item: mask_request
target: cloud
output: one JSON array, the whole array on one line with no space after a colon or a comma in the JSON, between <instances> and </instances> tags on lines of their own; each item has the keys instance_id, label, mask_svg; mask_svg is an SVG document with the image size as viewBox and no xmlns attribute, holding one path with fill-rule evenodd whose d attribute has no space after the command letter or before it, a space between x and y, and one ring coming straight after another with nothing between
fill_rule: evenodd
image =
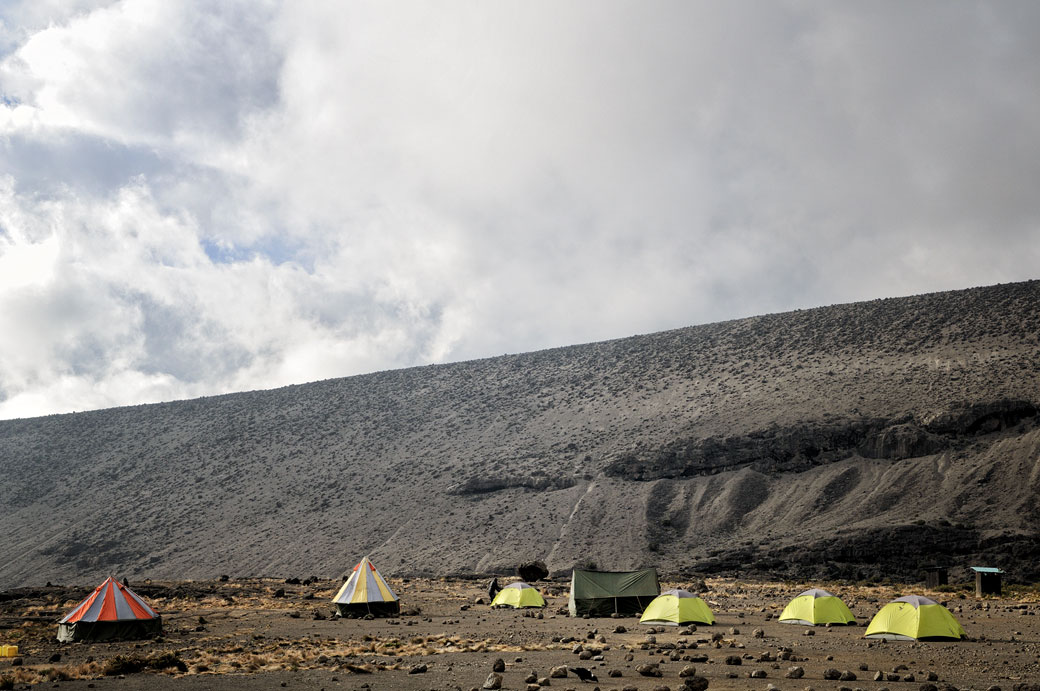
<instances>
[{"instance_id":1,"label":"cloud","mask_svg":"<svg viewBox=\"0 0 1040 691\"><path fill-rule=\"evenodd\" d=\"M119 2L13 3L0 10L0 269L0 325L20 334L0 344L0 416L14 416L259 388L387 368L516 352L801 307L1031 278L1038 260L1038 64L1033 38L1040 17L1032 5L788 3L480 3L176 3L124 0Z\"/></svg>"}]
</instances>

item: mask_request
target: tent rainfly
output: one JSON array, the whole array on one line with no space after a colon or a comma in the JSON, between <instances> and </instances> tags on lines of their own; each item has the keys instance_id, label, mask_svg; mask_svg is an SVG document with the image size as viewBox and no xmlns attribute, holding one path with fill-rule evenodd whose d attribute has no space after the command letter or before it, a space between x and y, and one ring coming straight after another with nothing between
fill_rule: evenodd
<instances>
[{"instance_id":1,"label":"tent rainfly","mask_svg":"<svg viewBox=\"0 0 1040 691\"><path fill-rule=\"evenodd\" d=\"M545 607L545 602L541 594L532 586L524 582L515 582L506 586L496 595L491 604L492 607L511 607L515 608L532 607Z\"/></svg>"},{"instance_id":2,"label":"tent rainfly","mask_svg":"<svg viewBox=\"0 0 1040 691\"><path fill-rule=\"evenodd\" d=\"M664 592L650 603L640 620L640 624L677 626L688 624L714 624L714 617L709 607L699 596L682 589L675 589Z\"/></svg>"},{"instance_id":3,"label":"tent rainfly","mask_svg":"<svg viewBox=\"0 0 1040 691\"><path fill-rule=\"evenodd\" d=\"M809 626L832 624L855 624L855 618L846 605L837 597L825 590L813 588L803 592L791 600L782 612L779 618L779 623L798 624Z\"/></svg>"},{"instance_id":4,"label":"tent rainfly","mask_svg":"<svg viewBox=\"0 0 1040 691\"><path fill-rule=\"evenodd\" d=\"M896 640L934 640L953 639L958 640L966 637L966 633L956 619L945 607L926 597L911 595L898 598L887 604L874 616L865 633L865 638Z\"/></svg>"},{"instance_id":5,"label":"tent rainfly","mask_svg":"<svg viewBox=\"0 0 1040 691\"><path fill-rule=\"evenodd\" d=\"M661 593L656 570L652 568L627 572L607 572L575 569L573 573L568 606L570 616L574 617L588 615L594 617L610 616L611 614L630 615L640 614Z\"/></svg>"},{"instance_id":6,"label":"tent rainfly","mask_svg":"<svg viewBox=\"0 0 1040 691\"><path fill-rule=\"evenodd\" d=\"M162 628L161 617L141 597L113 578L109 577L60 621L58 627L57 639L62 642L83 641L101 641L117 639L139 639L161 634Z\"/></svg>"},{"instance_id":7,"label":"tent rainfly","mask_svg":"<svg viewBox=\"0 0 1040 691\"><path fill-rule=\"evenodd\" d=\"M398 614L400 610L399 599L366 555L354 568L352 573L333 599L341 616L362 616L369 614L376 616L392 616Z\"/></svg>"}]
</instances>

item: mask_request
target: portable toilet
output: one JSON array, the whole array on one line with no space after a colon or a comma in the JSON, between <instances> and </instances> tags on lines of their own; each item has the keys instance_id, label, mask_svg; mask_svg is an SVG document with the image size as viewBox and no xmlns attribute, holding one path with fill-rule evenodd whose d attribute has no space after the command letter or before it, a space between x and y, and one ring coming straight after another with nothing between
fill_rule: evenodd
<instances>
[{"instance_id":1,"label":"portable toilet","mask_svg":"<svg viewBox=\"0 0 1040 691\"><path fill-rule=\"evenodd\" d=\"M1001 575L1005 572L1000 569L995 567L980 567L972 566L971 569L975 572L976 578L976 596L991 595L1002 596L1002 582Z\"/></svg>"}]
</instances>

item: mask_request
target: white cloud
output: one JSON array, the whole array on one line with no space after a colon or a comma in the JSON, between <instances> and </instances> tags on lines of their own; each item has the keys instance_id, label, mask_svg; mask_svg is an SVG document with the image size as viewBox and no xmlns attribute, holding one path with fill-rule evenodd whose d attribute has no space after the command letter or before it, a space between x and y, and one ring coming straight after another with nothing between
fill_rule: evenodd
<instances>
[{"instance_id":1,"label":"white cloud","mask_svg":"<svg viewBox=\"0 0 1040 691\"><path fill-rule=\"evenodd\" d=\"M1040 64L1032 38L1040 18L1031 3L898 5L820 2L698 4L663 2L483 3L220 3L123 0L119 2L13 3L0 12L0 270L0 326L20 335L0 342L0 417L264 387L385 368L529 350L785 309L1035 277L1040 210L1032 189L1040 159Z\"/></svg>"}]
</instances>

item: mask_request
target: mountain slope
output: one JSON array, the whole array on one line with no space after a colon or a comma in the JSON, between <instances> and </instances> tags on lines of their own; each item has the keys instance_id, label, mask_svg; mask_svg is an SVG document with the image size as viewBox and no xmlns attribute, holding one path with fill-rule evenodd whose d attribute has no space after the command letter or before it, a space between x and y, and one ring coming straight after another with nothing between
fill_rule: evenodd
<instances>
[{"instance_id":1,"label":"mountain slope","mask_svg":"<svg viewBox=\"0 0 1040 691\"><path fill-rule=\"evenodd\" d=\"M527 354L372 374L258 392L0 423L0 501L5 518L0 540L0 588L40 581L93 581L106 574L166 577L263 574L339 574L366 552L387 573L465 573L507 569L524 559L543 558L553 571L591 562L605 569L654 564L669 572L736 570L769 573L869 577L885 572L913 577L924 562L984 559L1023 578L1036 576L1040 441L1038 371L1040 356L1040 282L1031 282L790 312Z\"/></svg>"}]
</instances>

